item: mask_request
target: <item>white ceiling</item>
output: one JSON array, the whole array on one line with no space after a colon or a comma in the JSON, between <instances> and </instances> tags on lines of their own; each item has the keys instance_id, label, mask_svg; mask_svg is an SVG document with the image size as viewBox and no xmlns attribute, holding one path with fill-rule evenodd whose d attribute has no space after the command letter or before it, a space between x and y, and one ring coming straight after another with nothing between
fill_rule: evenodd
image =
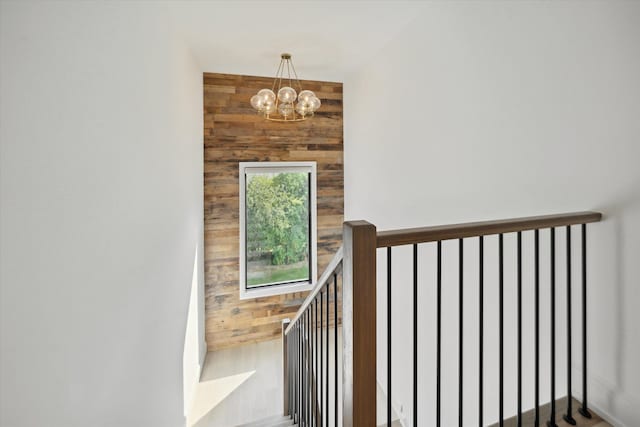
<instances>
[{"instance_id":1,"label":"white ceiling","mask_svg":"<svg viewBox=\"0 0 640 427\"><path fill-rule=\"evenodd\" d=\"M345 75L376 55L379 50L411 21L418 18L425 8L425 3L420 1L209 1L171 3L169 7L172 21L190 45L203 71L252 75L271 76L275 74L281 52L291 52L300 78L334 81L343 81Z\"/></svg>"}]
</instances>

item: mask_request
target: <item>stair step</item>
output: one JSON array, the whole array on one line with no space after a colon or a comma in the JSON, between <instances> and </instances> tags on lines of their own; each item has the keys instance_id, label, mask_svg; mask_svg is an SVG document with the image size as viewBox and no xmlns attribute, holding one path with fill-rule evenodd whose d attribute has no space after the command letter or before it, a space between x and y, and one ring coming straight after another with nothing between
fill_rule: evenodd
<instances>
[{"instance_id":1,"label":"stair step","mask_svg":"<svg viewBox=\"0 0 640 427\"><path fill-rule=\"evenodd\" d=\"M293 420L288 416L276 415L260 420L255 421L237 426L238 427L286 427L294 425Z\"/></svg>"},{"instance_id":2,"label":"stair step","mask_svg":"<svg viewBox=\"0 0 640 427\"><path fill-rule=\"evenodd\" d=\"M592 415L591 419L584 418L578 413L578 409L581 403L572 398L573 417L577 423L577 427L610 427L612 426L600 418L595 412L591 411ZM563 414L566 413L567 405L566 397L556 400L556 423L558 427L573 427L562 419ZM534 421L535 413L533 409L523 413L522 418L523 426L528 427L534 425ZM542 419L540 425L546 426L550 411L550 404L548 403L540 406L540 414ZM504 427L517 427L517 417L512 417L503 421ZM489 427L498 427L497 423Z\"/></svg>"},{"instance_id":3,"label":"stair step","mask_svg":"<svg viewBox=\"0 0 640 427\"><path fill-rule=\"evenodd\" d=\"M400 421L398 420L393 420L391 426L394 427L402 427L402 425ZM387 427L387 425L386 423L378 426L379 427Z\"/></svg>"}]
</instances>

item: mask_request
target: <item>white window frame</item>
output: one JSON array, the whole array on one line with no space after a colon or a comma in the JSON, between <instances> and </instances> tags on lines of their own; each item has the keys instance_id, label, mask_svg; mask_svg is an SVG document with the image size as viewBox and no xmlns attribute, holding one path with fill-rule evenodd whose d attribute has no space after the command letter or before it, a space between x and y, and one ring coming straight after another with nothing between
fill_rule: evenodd
<instances>
[{"instance_id":1,"label":"white window frame","mask_svg":"<svg viewBox=\"0 0 640 427\"><path fill-rule=\"evenodd\" d=\"M309 291L315 286L317 279L317 194L316 171L316 162L239 162L239 169L239 221L240 225L239 266L239 282L240 300L291 293ZM246 286L246 185L246 173L277 173L279 172L302 172L310 174L310 214L311 218L310 235L310 281L303 281L294 283L276 284L251 289Z\"/></svg>"}]
</instances>

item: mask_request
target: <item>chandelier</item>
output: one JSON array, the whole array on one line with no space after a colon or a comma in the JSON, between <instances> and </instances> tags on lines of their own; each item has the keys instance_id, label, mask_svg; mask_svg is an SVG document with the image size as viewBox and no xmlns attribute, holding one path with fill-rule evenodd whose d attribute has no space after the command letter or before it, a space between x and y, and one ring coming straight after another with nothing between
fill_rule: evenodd
<instances>
[{"instance_id":1,"label":"chandelier","mask_svg":"<svg viewBox=\"0 0 640 427\"><path fill-rule=\"evenodd\" d=\"M321 102L312 91L302 89L301 85L291 59L291 54L284 52L281 56L281 60L271 89L266 88L262 89L250 99L251 106L261 114L266 120L287 122L302 121L313 116L320 106ZM294 83L297 88L299 92L294 89Z\"/></svg>"}]
</instances>

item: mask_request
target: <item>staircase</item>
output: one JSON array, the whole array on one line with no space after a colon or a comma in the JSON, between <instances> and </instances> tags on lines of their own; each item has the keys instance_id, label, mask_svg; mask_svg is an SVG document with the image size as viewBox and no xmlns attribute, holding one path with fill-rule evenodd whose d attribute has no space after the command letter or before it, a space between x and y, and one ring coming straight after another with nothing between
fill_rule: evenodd
<instances>
[{"instance_id":1,"label":"staircase","mask_svg":"<svg viewBox=\"0 0 640 427\"><path fill-rule=\"evenodd\" d=\"M287 416L277 415L260 420L245 424L240 425L236 427L282 427L293 426L295 425L291 417Z\"/></svg>"}]
</instances>

